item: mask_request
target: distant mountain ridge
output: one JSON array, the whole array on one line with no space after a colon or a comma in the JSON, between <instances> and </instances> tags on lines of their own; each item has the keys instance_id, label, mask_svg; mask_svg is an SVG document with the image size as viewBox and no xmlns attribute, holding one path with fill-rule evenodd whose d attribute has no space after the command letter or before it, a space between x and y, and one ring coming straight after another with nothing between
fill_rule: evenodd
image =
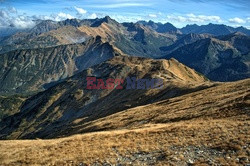
<instances>
[{"instance_id":1,"label":"distant mountain ridge","mask_svg":"<svg viewBox=\"0 0 250 166\"><path fill-rule=\"evenodd\" d=\"M182 33L186 34L191 33L206 33L214 35L225 35L236 32L241 32L245 34L250 35L250 30L242 26L240 27L236 27L236 28L222 24L212 24L212 23L205 25L190 24L182 28L177 28L169 22L165 23L161 23L159 22L157 23L151 20L147 21L141 21L135 22L151 28L160 33ZM73 19L67 19L63 21L55 22L57 21L47 20L35 20L36 24L33 28L21 29L17 29L12 27L2 28L0 30L0 38L8 36L21 31L37 34L39 34L65 26L70 26L79 27L83 25L92 26L98 26L102 23L104 22L109 23L110 21L114 23L114 19L112 19L108 16L107 16L103 18L89 19L83 19L83 20L75 18Z\"/></svg>"},{"instance_id":2,"label":"distant mountain ridge","mask_svg":"<svg viewBox=\"0 0 250 166\"><path fill-rule=\"evenodd\" d=\"M205 33L215 35L215 36L222 35L228 35L228 34L237 32L241 32L245 34L250 35L250 30L241 26L241 27L234 28L226 25L220 24L213 24L211 23L207 25L203 25L199 26L196 24L191 25L187 25L187 26L180 29L181 32L185 34L192 33L196 33L201 34Z\"/></svg>"},{"instance_id":3,"label":"distant mountain ridge","mask_svg":"<svg viewBox=\"0 0 250 166\"><path fill-rule=\"evenodd\" d=\"M171 33L176 34L174 33L178 34L178 33L180 34L181 33L175 26L170 23L166 23L164 24L160 23L156 23L150 20L149 22L144 21L140 21L136 22L138 23L151 28L155 30L156 32L163 33Z\"/></svg>"},{"instance_id":4,"label":"distant mountain ridge","mask_svg":"<svg viewBox=\"0 0 250 166\"><path fill-rule=\"evenodd\" d=\"M211 24L202 26L194 25L179 29L168 23L164 24L151 21L141 21L134 23L120 23L108 16L103 18L91 19L68 19L63 21L57 22L49 20L42 20L38 21L37 25L31 29L23 32L18 32L13 35L6 37L0 39L0 93L24 93L43 89L73 75L75 72L79 72L94 65L101 63L119 54L125 54L130 56L143 57L155 59L166 59L174 58L186 65L193 68L210 79L216 81L233 81L250 77L250 38L247 34L247 30L243 28L233 28L228 26ZM194 31L196 33L188 33Z\"/></svg>"}]
</instances>

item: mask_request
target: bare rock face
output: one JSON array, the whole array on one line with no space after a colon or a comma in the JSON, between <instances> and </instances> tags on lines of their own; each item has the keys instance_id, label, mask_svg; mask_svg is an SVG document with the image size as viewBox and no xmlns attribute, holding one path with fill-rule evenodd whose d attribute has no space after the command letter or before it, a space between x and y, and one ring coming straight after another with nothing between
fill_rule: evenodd
<instances>
[{"instance_id":1,"label":"bare rock face","mask_svg":"<svg viewBox=\"0 0 250 166\"><path fill-rule=\"evenodd\" d=\"M105 43L101 41L100 37L96 37L86 41L87 42L76 44L62 45L54 47L46 48L29 49L21 50L17 50L6 53L0 55L0 93L21 93L32 92L43 89L44 87L48 88L53 82L56 82L71 76L76 73L91 66L98 64L111 58L115 56L116 52L113 47L109 43Z\"/></svg>"}]
</instances>

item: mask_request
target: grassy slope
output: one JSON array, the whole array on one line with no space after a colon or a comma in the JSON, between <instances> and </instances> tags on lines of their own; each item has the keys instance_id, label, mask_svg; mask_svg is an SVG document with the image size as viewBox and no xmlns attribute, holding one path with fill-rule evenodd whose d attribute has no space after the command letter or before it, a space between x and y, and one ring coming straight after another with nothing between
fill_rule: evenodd
<instances>
[{"instance_id":1,"label":"grassy slope","mask_svg":"<svg viewBox=\"0 0 250 166\"><path fill-rule=\"evenodd\" d=\"M76 165L82 163L88 164L95 163L114 163L138 165L184 165L188 164L203 165L211 164L234 165L245 164L249 162L249 128L250 124L249 117L249 89L250 79L231 83L225 83L211 88L144 106L133 108L96 121L92 121L92 126L101 130L112 130L73 136L65 138L48 140L26 140L0 141L0 163L4 165L14 165L18 164L29 165L53 164L58 165Z\"/></svg>"},{"instance_id":2,"label":"grassy slope","mask_svg":"<svg viewBox=\"0 0 250 166\"><path fill-rule=\"evenodd\" d=\"M86 70L70 78L50 89L34 96L27 100L21 110L22 113L18 114L6 119L0 123L0 133L1 139L6 139L6 135L10 139L43 138L55 138L66 135L69 136L78 133L82 128L86 128L86 123L115 113L126 109L159 101L195 91L209 87L214 84L193 70L181 64L174 59L168 60L155 60L135 57L117 56L110 60L91 69ZM122 78L131 77L135 75L139 78L160 78L164 80L164 87L160 89L128 90L124 89L120 90L115 89L107 90L86 90L86 77L98 74L101 71L104 76L100 78ZM86 119L82 121L78 119ZM124 87L127 86L125 82ZM96 131L95 129L90 131ZM79 123L74 122L79 121Z\"/></svg>"}]
</instances>

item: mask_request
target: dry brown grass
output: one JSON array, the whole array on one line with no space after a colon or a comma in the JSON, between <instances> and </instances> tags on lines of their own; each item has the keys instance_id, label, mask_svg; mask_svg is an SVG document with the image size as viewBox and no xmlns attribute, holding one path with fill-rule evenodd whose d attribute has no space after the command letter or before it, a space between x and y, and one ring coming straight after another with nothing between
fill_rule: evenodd
<instances>
[{"instance_id":1,"label":"dry brown grass","mask_svg":"<svg viewBox=\"0 0 250 166\"><path fill-rule=\"evenodd\" d=\"M243 165L249 163L250 144L249 97L249 85L250 79L233 83L227 83L204 90L167 100L144 106L134 108L91 122L87 128L82 127L82 131L95 130L111 130L72 136L65 138L46 140L24 140L0 141L0 163L3 165L78 165L82 163L89 165L97 162L103 164L106 162L113 164L122 163L129 164L124 161L118 160L127 156L132 156L138 152L150 153L161 152L163 156L163 160L159 160L154 163L156 165L185 165L189 164L198 165ZM131 165L151 165L146 162L134 160ZM75 122L75 127L81 127L81 119Z\"/></svg>"},{"instance_id":2,"label":"dry brown grass","mask_svg":"<svg viewBox=\"0 0 250 166\"><path fill-rule=\"evenodd\" d=\"M82 26L78 28L81 31L85 33L90 36L100 36L103 38L101 39L106 39L106 41L109 37L113 37L114 38L113 32L112 31L109 26L110 25L108 25L105 23L102 24L102 25L98 27L94 27Z\"/></svg>"},{"instance_id":3,"label":"dry brown grass","mask_svg":"<svg viewBox=\"0 0 250 166\"><path fill-rule=\"evenodd\" d=\"M78 122L73 128L77 128L80 127L83 132L96 130L95 131L109 130L113 129L122 128L131 129L141 127L145 124L151 123L152 124L177 122L193 120L202 120L223 119L227 119L233 121L249 121L250 91L250 79L246 80L232 83L226 83L215 86L210 88L185 95L166 100L143 106L137 107L120 112L104 118L89 122L88 125L83 124L88 127L83 127L80 119Z\"/></svg>"},{"instance_id":4,"label":"dry brown grass","mask_svg":"<svg viewBox=\"0 0 250 166\"><path fill-rule=\"evenodd\" d=\"M236 145L244 146L249 140L249 122L234 121L234 123L229 120L212 120L208 121L196 120L197 121L180 122L165 124L150 124L141 129L110 131L102 132L71 136L72 137L51 140L3 141L0 142L0 160L2 165L14 165L18 164L29 165L75 165L81 163L91 164L97 161L103 162L106 161L113 164L117 162L118 153L113 149L116 148L120 155L125 155L128 153L135 153L141 151L149 152L156 151L163 151L166 155L166 160L158 163L161 164L167 164L171 162L176 163L172 158L178 158L175 160L185 161L188 159L182 156L182 152L175 154L175 151L171 150L171 147L203 146L209 149L224 149L225 151L232 150L238 153L241 152L245 155L245 151L241 148L237 149L232 142ZM231 164L235 162L230 159L224 158L220 160L219 155L217 159L220 163ZM203 161L196 160L197 164L198 163Z\"/></svg>"}]
</instances>

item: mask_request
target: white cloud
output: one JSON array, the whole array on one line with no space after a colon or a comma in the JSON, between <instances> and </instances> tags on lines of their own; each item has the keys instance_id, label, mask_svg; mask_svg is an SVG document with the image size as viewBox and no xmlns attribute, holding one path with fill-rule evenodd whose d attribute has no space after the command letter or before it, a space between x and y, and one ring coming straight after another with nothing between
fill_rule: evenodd
<instances>
[{"instance_id":1,"label":"white cloud","mask_svg":"<svg viewBox=\"0 0 250 166\"><path fill-rule=\"evenodd\" d=\"M35 23L32 19L31 17L27 16L24 14L17 14L17 10L14 8L3 8L5 9L0 9L0 27L11 27L22 28L26 28L31 27L35 25Z\"/></svg>"},{"instance_id":2,"label":"white cloud","mask_svg":"<svg viewBox=\"0 0 250 166\"><path fill-rule=\"evenodd\" d=\"M240 18L237 17L229 19L229 22L232 23L242 24L246 23L246 21Z\"/></svg>"},{"instance_id":3,"label":"white cloud","mask_svg":"<svg viewBox=\"0 0 250 166\"><path fill-rule=\"evenodd\" d=\"M27 15L23 13L19 13L15 8L13 8L9 7L11 8L6 8L0 9L0 28L14 27L20 29L31 28L35 26L37 22L35 21L38 20L47 20L60 21L68 19L72 19L75 17L71 15L66 13L61 12L57 13L59 14L43 15L27 16Z\"/></svg>"},{"instance_id":4,"label":"white cloud","mask_svg":"<svg viewBox=\"0 0 250 166\"><path fill-rule=\"evenodd\" d=\"M89 19L93 19L97 18L97 15L98 14L94 13L92 14L88 17Z\"/></svg>"},{"instance_id":5,"label":"white cloud","mask_svg":"<svg viewBox=\"0 0 250 166\"><path fill-rule=\"evenodd\" d=\"M61 21L67 19L73 19L74 17L69 14L61 12L56 15L54 15L53 19L54 17L54 21Z\"/></svg>"},{"instance_id":6,"label":"white cloud","mask_svg":"<svg viewBox=\"0 0 250 166\"><path fill-rule=\"evenodd\" d=\"M35 22L31 20L31 19L24 16L19 16L21 17L18 17L14 19L13 20L12 22L13 26L18 27L16 28L20 28L24 29L22 28L27 28L35 26Z\"/></svg>"},{"instance_id":7,"label":"white cloud","mask_svg":"<svg viewBox=\"0 0 250 166\"><path fill-rule=\"evenodd\" d=\"M77 12L79 15L83 15L87 13L87 11L82 8L76 7L77 6L74 7Z\"/></svg>"},{"instance_id":8,"label":"white cloud","mask_svg":"<svg viewBox=\"0 0 250 166\"><path fill-rule=\"evenodd\" d=\"M8 15L7 11L3 10L0 10L0 17L3 18L7 18L8 16Z\"/></svg>"},{"instance_id":9,"label":"white cloud","mask_svg":"<svg viewBox=\"0 0 250 166\"><path fill-rule=\"evenodd\" d=\"M187 20L188 19L182 16L171 15L167 15L167 18L172 21L182 22L186 22Z\"/></svg>"},{"instance_id":10,"label":"white cloud","mask_svg":"<svg viewBox=\"0 0 250 166\"><path fill-rule=\"evenodd\" d=\"M152 18L157 18L157 15L155 14L149 14L148 16Z\"/></svg>"},{"instance_id":11,"label":"white cloud","mask_svg":"<svg viewBox=\"0 0 250 166\"><path fill-rule=\"evenodd\" d=\"M211 16L203 15L195 15L191 13L192 14L187 14L187 20L193 22L205 22L209 21L214 22L220 22L222 21L220 17L219 16L215 16L211 15L213 16L209 15Z\"/></svg>"},{"instance_id":12,"label":"white cloud","mask_svg":"<svg viewBox=\"0 0 250 166\"><path fill-rule=\"evenodd\" d=\"M38 15L40 16L34 15L33 18L33 20L54 20L54 16L53 18L50 14L50 16L44 15Z\"/></svg>"},{"instance_id":13,"label":"white cloud","mask_svg":"<svg viewBox=\"0 0 250 166\"><path fill-rule=\"evenodd\" d=\"M16 8L12 7L9 7L8 10L10 13L17 13L17 12Z\"/></svg>"},{"instance_id":14,"label":"white cloud","mask_svg":"<svg viewBox=\"0 0 250 166\"><path fill-rule=\"evenodd\" d=\"M222 20L219 16L207 15L195 15L192 13L184 15L181 16L179 15L167 15L167 18L172 21L183 22L194 22L198 23L211 22L218 22L216 23L222 22Z\"/></svg>"},{"instance_id":15,"label":"white cloud","mask_svg":"<svg viewBox=\"0 0 250 166\"><path fill-rule=\"evenodd\" d=\"M130 16L116 15L111 15L111 19L112 18L119 22L134 22L139 21L144 19L140 16Z\"/></svg>"},{"instance_id":16,"label":"white cloud","mask_svg":"<svg viewBox=\"0 0 250 166\"><path fill-rule=\"evenodd\" d=\"M71 19L75 18L75 17L67 13L61 12L60 12L56 14L46 15L36 15L32 16L32 20L47 20L58 21L62 21L67 19Z\"/></svg>"}]
</instances>

